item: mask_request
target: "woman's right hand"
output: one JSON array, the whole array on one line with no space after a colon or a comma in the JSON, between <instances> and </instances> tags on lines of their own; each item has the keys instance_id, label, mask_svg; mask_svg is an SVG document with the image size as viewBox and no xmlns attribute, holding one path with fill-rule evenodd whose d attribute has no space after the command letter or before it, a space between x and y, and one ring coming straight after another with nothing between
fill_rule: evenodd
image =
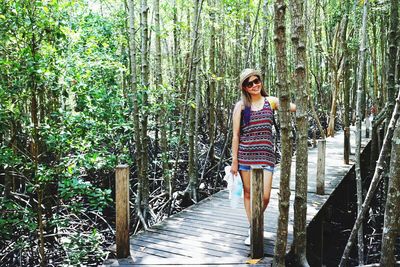
<instances>
[{"instance_id":1,"label":"woman's right hand","mask_svg":"<svg viewBox=\"0 0 400 267\"><path fill-rule=\"evenodd\" d=\"M230 172L235 176L237 175L238 171L238 160L233 160L231 166L231 170Z\"/></svg>"}]
</instances>

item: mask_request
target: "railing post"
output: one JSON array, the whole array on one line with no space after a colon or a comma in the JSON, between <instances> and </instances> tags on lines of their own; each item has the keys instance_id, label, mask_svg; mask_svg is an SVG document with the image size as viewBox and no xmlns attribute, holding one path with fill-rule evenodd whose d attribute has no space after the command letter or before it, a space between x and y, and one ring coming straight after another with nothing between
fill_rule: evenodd
<instances>
[{"instance_id":1,"label":"railing post","mask_svg":"<svg viewBox=\"0 0 400 267\"><path fill-rule=\"evenodd\" d=\"M369 138L370 136L370 131L371 123L370 119L368 115L367 114L365 119L366 121L365 126L366 124L366 129L365 138Z\"/></svg>"},{"instance_id":2,"label":"railing post","mask_svg":"<svg viewBox=\"0 0 400 267\"><path fill-rule=\"evenodd\" d=\"M251 243L250 250L251 258L256 259L263 258L264 254L263 230L264 226L263 211L263 169L259 166L251 166L251 199L250 203L251 211L251 229L250 233L251 239Z\"/></svg>"},{"instance_id":3,"label":"railing post","mask_svg":"<svg viewBox=\"0 0 400 267\"><path fill-rule=\"evenodd\" d=\"M326 145L326 139L322 139L324 140L318 140L318 152L317 171L317 175L316 179L317 183L316 188L316 193L322 196L325 192L325 165Z\"/></svg>"},{"instance_id":4,"label":"railing post","mask_svg":"<svg viewBox=\"0 0 400 267\"><path fill-rule=\"evenodd\" d=\"M316 139L317 141L316 129L313 129L312 132L312 136L313 140L312 142L312 146L314 149L317 145L317 143Z\"/></svg>"},{"instance_id":5,"label":"railing post","mask_svg":"<svg viewBox=\"0 0 400 267\"><path fill-rule=\"evenodd\" d=\"M345 127L344 130L344 160L345 164L349 164L350 148L350 127Z\"/></svg>"},{"instance_id":6,"label":"railing post","mask_svg":"<svg viewBox=\"0 0 400 267\"><path fill-rule=\"evenodd\" d=\"M130 255L129 238L129 165L118 165L116 168L116 232L116 240L117 258L125 258Z\"/></svg>"}]
</instances>

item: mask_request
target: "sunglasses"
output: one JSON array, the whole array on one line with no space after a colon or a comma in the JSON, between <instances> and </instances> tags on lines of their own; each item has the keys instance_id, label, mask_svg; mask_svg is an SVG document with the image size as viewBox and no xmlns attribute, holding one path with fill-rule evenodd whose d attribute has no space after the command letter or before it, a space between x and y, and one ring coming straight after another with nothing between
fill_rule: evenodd
<instances>
[{"instance_id":1,"label":"sunglasses","mask_svg":"<svg viewBox=\"0 0 400 267\"><path fill-rule=\"evenodd\" d=\"M246 88L251 88L255 85L257 85L261 83L261 80L257 78L251 81L246 82L244 85Z\"/></svg>"}]
</instances>

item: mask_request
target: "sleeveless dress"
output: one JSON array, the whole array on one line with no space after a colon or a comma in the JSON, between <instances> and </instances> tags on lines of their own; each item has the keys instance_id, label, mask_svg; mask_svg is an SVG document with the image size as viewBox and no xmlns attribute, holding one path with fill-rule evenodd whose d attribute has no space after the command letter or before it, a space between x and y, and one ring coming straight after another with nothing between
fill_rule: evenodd
<instances>
[{"instance_id":1,"label":"sleeveless dress","mask_svg":"<svg viewBox=\"0 0 400 267\"><path fill-rule=\"evenodd\" d=\"M264 106L261 110L255 111L251 111L250 121L246 125L241 125L238 155L238 159L239 165L247 166L256 165L260 165L264 167L274 167L275 163L275 158L273 136L272 130L273 122L273 111L267 98L265 98Z\"/></svg>"}]
</instances>

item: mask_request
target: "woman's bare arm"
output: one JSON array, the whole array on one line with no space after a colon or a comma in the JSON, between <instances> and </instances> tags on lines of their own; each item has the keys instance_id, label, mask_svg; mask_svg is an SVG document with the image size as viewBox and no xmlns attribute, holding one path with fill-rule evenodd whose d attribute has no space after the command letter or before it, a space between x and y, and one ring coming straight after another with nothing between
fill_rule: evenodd
<instances>
[{"instance_id":1,"label":"woman's bare arm","mask_svg":"<svg viewBox=\"0 0 400 267\"><path fill-rule=\"evenodd\" d=\"M239 101L235 106L233 113L233 126L232 147L232 157L231 174L232 172L235 176L236 175L238 170L238 153L240 134L240 126L241 112L243 108L243 106L242 101Z\"/></svg>"},{"instance_id":2,"label":"woman's bare arm","mask_svg":"<svg viewBox=\"0 0 400 267\"><path fill-rule=\"evenodd\" d=\"M267 98L269 102L270 102L271 106L272 109L277 110L279 109L279 98L271 96L267 97ZM291 112L295 112L296 110L296 105L294 103L290 103L289 111Z\"/></svg>"}]
</instances>

